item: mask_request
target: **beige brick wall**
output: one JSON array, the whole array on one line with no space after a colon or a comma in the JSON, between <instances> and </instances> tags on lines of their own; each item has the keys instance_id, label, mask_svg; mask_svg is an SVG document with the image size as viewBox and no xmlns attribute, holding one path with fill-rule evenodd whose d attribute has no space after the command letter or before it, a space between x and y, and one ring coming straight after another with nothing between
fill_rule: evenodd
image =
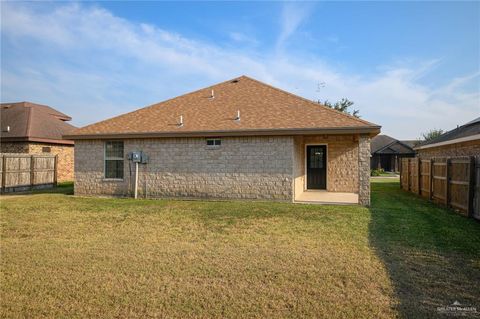
<instances>
[{"instance_id":1,"label":"beige brick wall","mask_svg":"<svg viewBox=\"0 0 480 319\"><path fill-rule=\"evenodd\" d=\"M0 144L0 149L2 153L16 153L39 154L47 154L58 155L58 160L57 179L59 182L64 181L73 181L74 177L74 149L73 145L65 145L41 143L27 142L9 142ZM45 147L50 147L50 152L47 153L43 151Z\"/></svg>"},{"instance_id":2,"label":"beige brick wall","mask_svg":"<svg viewBox=\"0 0 480 319\"><path fill-rule=\"evenodd\" d=\"M327 191L336 192L341 192L358 193L358 157L358 138L353 135L324 135L320 136L301 136L295 137L295 166L294 170L295 190L295 194L299 194L305 190L305 145L310 144L323 144L327 145Z\"/></svg>"},{"instance_id":3,"label":"beige brick wall","mask_svg":"<svg viewBox=\"0 0 480 319\"><path fill-rule=\"evenodd\" d=\"M139 196L143 197L147 192L147 197L221 198L268 199L292 201L293 137L224 137L220 149L208 149L204 138L183 138L139 139L125 140L125 153L140 149L151 157L148 165L140 165L139 184ZM79 141L75 144L75 194L83 195L128 196L133 190L133 173L130 179L129 161L125 160L124 181L104 180L104 141Z\"/></svg>"},{"instance_id":4,"label":"beige brick wall","mask_svg":"<svg viewBox=\"0 0 480 319\"><path fill-rule=\"evenodd\" d=\"M293 200L294 195L303 192L305 183L305 144L327 144L327 190L333 192L342 192L357 193L361 204L369 206L370 200L369 174L370 138L351 135L324 135L320 136L275 137L222 137L222 146L217 149L208 149L204 138L173 138L124 140L125 154L135 150L142 150L151 157L148 165L139 165L139 196L153 198L179 197L190 198L257 199L268 199L288 201ZM104 141L79 141L75 145L75 191L76 195L131 196L133 191L134 167L132 164L130 175L129 161L125 160L124 179L120 181L104 180Z\"/></svg>"},{"instance_id":5,"label":"beige brick wall","mask_svg":"<svg viewBox=\"0 0 480 319\"><path fill-rule=\"evenodd\" d=\"M480 139L475 141L470 141L448 145L441 146L424 149L417 150L419 157L426 158L436 157L440 157L469 156L478 156L480 153Z\"/></svg>"}]
</instances>

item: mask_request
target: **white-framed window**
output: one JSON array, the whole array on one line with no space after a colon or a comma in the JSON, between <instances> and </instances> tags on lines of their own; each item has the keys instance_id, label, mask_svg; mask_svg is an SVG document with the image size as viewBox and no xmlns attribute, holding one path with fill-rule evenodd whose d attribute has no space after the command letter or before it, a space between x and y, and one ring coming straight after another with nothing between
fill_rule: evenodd
<instances>
[{"instance_id":1,"label":"white-framed window","mask_svg":"<svg viewBox=\"0 0 480 319\"><path fill-rule=\"evenodd\" d=\"M123 141L105 141L105 179L123 179L124 175L124 145Z\"/></svg>"},{"instance_id":2,"label":"white-framed window","mask_svg":"<svg viewBox=\"0 0 480 319\"><path fill-rule=\"evenodd\" d=\"M206 142L207 147L215 148L216 147L220 147L221 145L221 139L219 138L208 138L207 137Z\"/></svg>"}]
</instances>

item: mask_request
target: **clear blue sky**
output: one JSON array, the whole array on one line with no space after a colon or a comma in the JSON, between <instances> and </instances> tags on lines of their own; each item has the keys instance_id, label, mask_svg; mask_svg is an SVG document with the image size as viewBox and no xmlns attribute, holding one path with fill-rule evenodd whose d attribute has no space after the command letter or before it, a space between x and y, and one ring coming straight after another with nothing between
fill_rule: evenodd
<instances>
[{"instance_id":1,"label":"clear blue sky","mask_svg":"<svg viewBox=\"0 0 480 319\"><path fill-rule=\"evenodd\" d=\"M1 102L25 100L51 105L72 116L76 125L85 125L208 85L244 74L251 76L308 98L334 101L343 97L353 100L363 118L383 126L383 132L401 139L413 139L430 128L450 129L480 115L480 2L451 2L210 2L79 2L2 3Z\"/></svg>"}]
</instances>

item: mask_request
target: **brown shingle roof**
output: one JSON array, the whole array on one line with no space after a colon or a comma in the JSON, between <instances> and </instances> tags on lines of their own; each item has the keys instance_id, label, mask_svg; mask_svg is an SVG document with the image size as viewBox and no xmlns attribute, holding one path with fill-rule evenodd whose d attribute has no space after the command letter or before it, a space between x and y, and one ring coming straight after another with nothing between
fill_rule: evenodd
<instances>
[{"instance_id":1,"label":"brown shingle roof","mask_svg":"<svg viewBox=\"0 0 480 319\"><path fill-rule=\"evenodd\" d=\"M71 121L71 117L48 106L36 104L28 102L20 102L18 103L4 103L0 104L1 129L0 138L1 142L14 141L23 141L44 142L60 144L73 144L73 140L67 140L63 139L63 135L71 133L76 128L65 121Z\"/></svg>"},{"instance_id":2,"label":"brown shingle roof","mask_svg":"<svg viewBox=\"0 0 480 319\"><path fill-rule=\"evenodd\" d=\"M272 133L277 134L284 132L306 132L316 130L326 133L339 132L359 132L375 134L379 132L380 127L364 120L339 112L250 78L243 76L238 78L224 82L122 115L81 128L70 134L68 138L123 137L172 136L184 136L195 135L200 136L227 135L252 135ZM240 121L234 120L240 110ZM183 119L183 126L179 125L181 115ZM214 97L210 98L213 90Z\"/></svg>"}]
</instances>

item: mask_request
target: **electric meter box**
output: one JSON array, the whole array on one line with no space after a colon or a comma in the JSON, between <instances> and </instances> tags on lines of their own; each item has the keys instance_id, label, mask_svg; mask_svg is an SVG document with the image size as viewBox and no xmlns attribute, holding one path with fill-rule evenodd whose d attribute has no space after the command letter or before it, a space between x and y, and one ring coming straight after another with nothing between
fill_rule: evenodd
<instances>
[{"instance_id":1,"label":"electric meter box","mask_svg":"<svg viewBox=\"0 0 480 319\"><path fill-rule=\"evenodd\" d=\"M128 159L135 163L139 163L146 164L148 161L148 156L144 153L141 151L133 151L128 154Z\"/></svg>"}]
</instances>

